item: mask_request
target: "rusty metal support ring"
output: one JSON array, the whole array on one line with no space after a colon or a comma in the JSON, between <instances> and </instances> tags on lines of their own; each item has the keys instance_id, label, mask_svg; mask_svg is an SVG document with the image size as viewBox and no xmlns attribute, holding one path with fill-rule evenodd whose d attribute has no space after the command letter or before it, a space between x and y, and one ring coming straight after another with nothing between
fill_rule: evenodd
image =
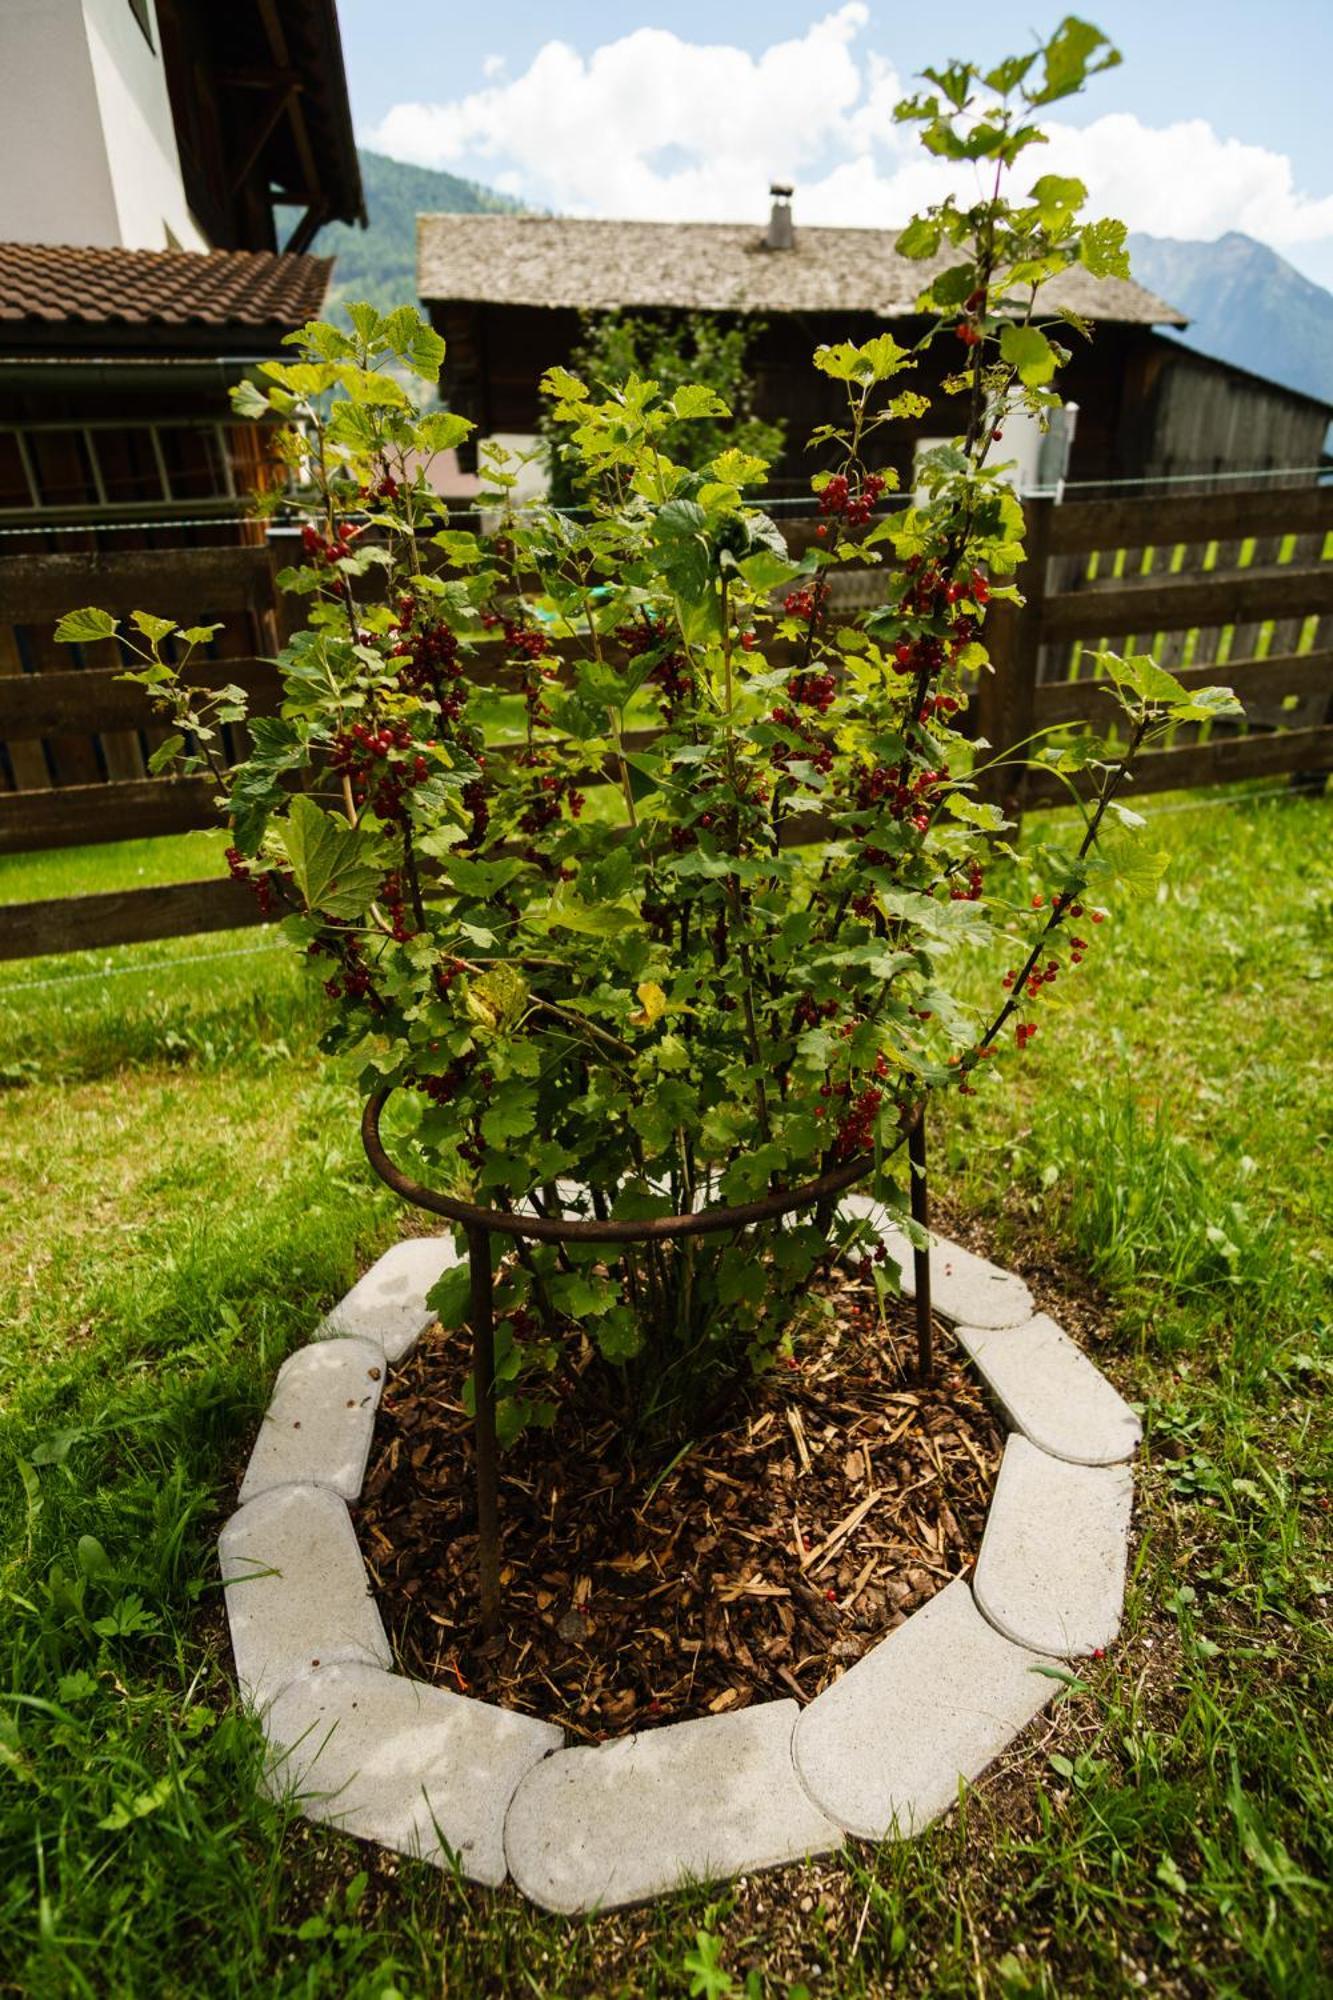
<instances>
[{"instance_id":1,"label":"rusty metal support ring","mask_svg":"<svg viewBox=\"0 0 1333 2000\"><path fill-rule=\"evenodd\" d=\"M395 1085L376 1092L365 1104L361 1124L362 1143L372 1168L387 1185L412 1204L469 1228L550 1242L628 1243L710 1234L729 1229L743 1229L816 1204L851 1187L873 1168L876 1155L864 1152L825 1175L791 1190L782 1190L746 1204L638 1220L602 1221L560 1216L522 1215L454 1200L414 1181L390 1159L381 1140L378 1121ZM889 1153L896 1152L924 1116L924 1104L916 1108Z\"/></svg>"}]
</instances>

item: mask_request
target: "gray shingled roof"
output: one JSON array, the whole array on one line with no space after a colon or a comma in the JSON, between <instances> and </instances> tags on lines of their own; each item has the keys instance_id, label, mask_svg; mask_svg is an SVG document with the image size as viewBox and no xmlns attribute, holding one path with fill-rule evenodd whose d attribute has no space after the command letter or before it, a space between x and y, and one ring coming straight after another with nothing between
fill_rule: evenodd
<instances>
[{"instance_id":1,"label":"gray shingled roof","mask_svg":"<svg viewBox=\"0 0 1333 2000\"><path fill-rule=\"evenodd\" d=\"M425 214L418 216L418 291L422 299L601 310L653 307L774 314L856 312L892 319L908 316L930 273L952 259L930 265L901 258L895 250L896 230L798 226L792 251L770 251L754 225L562 219L536 216ZM1185 317L1134 281L1095 278L1077 268L1049 285L1045 300L1100 320L1184 326Z\"/></svg>"}]
</instances>

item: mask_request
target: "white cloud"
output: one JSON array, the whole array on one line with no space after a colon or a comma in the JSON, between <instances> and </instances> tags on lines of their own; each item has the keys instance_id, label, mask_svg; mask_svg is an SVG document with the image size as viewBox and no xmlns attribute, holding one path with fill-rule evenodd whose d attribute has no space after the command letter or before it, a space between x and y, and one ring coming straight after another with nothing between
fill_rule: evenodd
<instances>
[{"instance_id":1,"label":"white cloud","mask_svg":"<svg viewBox=\"0 0 1333 2000\"><path fill-rule=\"evenodd\" d=\"M775 43L756 57L737 47L686 42L670 30L642 27L583 56L559 39L545 43L523 74L508 80L495 57L484 63L485 87L450 101L396 104L365 141L392 156L431 166L459 168L538 205L567 213L663 219L759 219L771 178L796 181L798 221L891 226L958 181L958 170L923 154L912 129L893 125L891 111L904 86L889 57L861 46L871 13L864 0L847 0L797 38ZM1040 169L1076 173L1088 183L1095 207L1159 236L1209 238L1236 228L1289 252L1304 249L1306 267L1333 261L1333 194L1315 198L1297 189L1289 159L1266 148L1222 137L1202 118L1154 128L1123 112L1077 127L1052 121Z\"/></svg>"},{"instance_id":2,"label":"white cloud","mask_svg":"<svg viewBox=\"0 0 1333 2000\"><path fill-rule=\"evenodd\" d=\"M503 54L493 53L488 55L482 60L482 75L489 80L497 79L503 75L507 66L507 59Z\"/></svg>"}]
</instances>

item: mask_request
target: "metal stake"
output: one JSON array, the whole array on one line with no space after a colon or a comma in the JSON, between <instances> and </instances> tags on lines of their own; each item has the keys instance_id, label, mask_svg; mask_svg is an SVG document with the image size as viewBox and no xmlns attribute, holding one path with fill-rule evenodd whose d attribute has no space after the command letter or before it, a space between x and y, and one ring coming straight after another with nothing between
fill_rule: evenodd
<instances>
[{"instance_id":1,"label":"metal stake","mask_svg":"<svg viewBox=\"0 0 1333 2000\"><path fill-rule=\"evenodd\" d=\"M498 1465L496 1423L493 1292L489 1232L482 1227L467 1228L470 1269L478 1529L478 1557L483 1637L495 1637L500 1629L500 1543L498 1509Z\"/></svg>"},{"instance_id":2,"label":"metal stake","mask_svg":"<svg viewBox=\"0 0 1333 2000\"><path fill-rule=\"evenodd\" d=\"M930 1386L934 1379L933 1334L929 1250L913 1247L918 1378L923 1386ZM912 1218L923 1231L928 1230L929 1222L925 1117L924 1104L909 1131L908 1146L910 1169L910 1207Z\"/></svg>"}]
</instances>

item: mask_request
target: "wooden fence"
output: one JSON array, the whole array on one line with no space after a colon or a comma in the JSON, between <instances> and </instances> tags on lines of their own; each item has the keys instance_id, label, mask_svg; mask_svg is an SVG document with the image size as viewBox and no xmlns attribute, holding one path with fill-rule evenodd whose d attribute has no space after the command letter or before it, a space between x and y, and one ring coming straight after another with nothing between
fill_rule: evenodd
<instances>
[{"instance_id":1,"label":"wooden fence","mask_svg":"<svg viewBox=\"0 0 1333 2000\"><path fill-rule=\"evenodd\" d=\"M1030 560L1024 575L1025 607L994 606L986 632L998 672L984 679L974 712L979 731L995 746L1019 743L1042 730L1090 721L1105 728L1114 713L1100 688L1092 656L1097 645L1152 652L1189 684L1234 684L1247 710L1246 724L1181 729L1170 746L1142 757L1135 794L1248 778L1333 771L1333 488L1306 487L1165 499L1028 503ZM0 558L0 855L181 832L214 824L211 781L147 776L146 755L160 735L141 689L120 682L116 641L74 652L51 641L53 622L72 606L93 602L122 613L142 604L187 623L223 622L202 674L246 687L257 713L273 708L278 676L260 657L275 650L280 634L273 559L264 547L232 545L70 556L37 554ZM0 960L233 928L262 921L249 890L228 880L214 880L10 905L0 910ZM1060 781L1040 771L1020 781L1014 803L1036 807L1068 796ZM809 545L814 524L791 522L791 546Z\"/></svg>"}]
</instances>

